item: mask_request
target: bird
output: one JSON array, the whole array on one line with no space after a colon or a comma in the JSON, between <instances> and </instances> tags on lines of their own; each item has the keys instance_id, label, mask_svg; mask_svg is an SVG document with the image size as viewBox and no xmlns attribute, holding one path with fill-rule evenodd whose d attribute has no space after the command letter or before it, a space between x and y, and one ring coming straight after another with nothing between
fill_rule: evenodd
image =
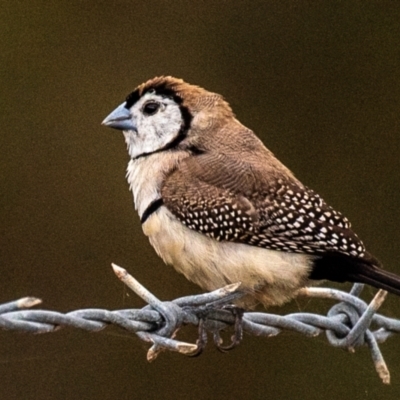
<instances>
[{"instance_id":1,"label":"bird","mask_svg":"<svg viewBox=\"0 0 400 400\"><path fill-rule=\"evenodd\" d=\"M235 303L245 309L252 309L260 303L265 307L282 305L293 299L301 288L326 280L337 282L360 282L400 295L400 276L383 269L381 263L367 251L362 241L353 231L347 218L327 204L321 196L301 183L287 167L283 165L253 132L239 122L227 101L220 95L170 76L160 76L149 80L136 87L117 108L104 119L102 125L123 131L130 159L126 175L144 233L159 256L180 273L203 289L211 291L232 283L241 282L242 298Z\"/></svg>"}]
</instances>

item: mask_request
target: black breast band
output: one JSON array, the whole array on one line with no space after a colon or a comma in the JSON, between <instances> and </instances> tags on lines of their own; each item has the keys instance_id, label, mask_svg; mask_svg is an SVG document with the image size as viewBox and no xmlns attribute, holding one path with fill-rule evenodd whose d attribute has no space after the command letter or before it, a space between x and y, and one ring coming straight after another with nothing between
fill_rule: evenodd
<instances>
[{"instance_id":1,"label":"black breast band","mask_svg":"<svg viewBox=\"0 0 400 400\"><path fill-rule=\"evenodd\" d=\"M144 212L141 218L141 223L144 224L149 217L163 205L163 202L162 197L151 202Z\"/></svg>"}]
</instances>

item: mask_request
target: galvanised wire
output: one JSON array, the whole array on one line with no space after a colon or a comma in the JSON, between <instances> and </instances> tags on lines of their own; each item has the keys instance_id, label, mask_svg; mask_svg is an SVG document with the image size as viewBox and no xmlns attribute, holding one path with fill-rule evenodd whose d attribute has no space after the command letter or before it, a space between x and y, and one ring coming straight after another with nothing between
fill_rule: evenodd
<instances>
[{"instance_id":1,"label":"galvanised wire","mask_svg":"<svg viewBox=\"0 0 400 400\"><path fill-rule=\"evenodd\" d=\"M207 332L211 332L215 344L222 350L230 349L240 342L243 333L259 336L275 336L284 331L290 330L313 338L323 332L332 346L354 351L357 346L368 345L377 372L384 383L390 383L390 374L378 345L394 334L400 332L400 320L389 318L377 313L386 296L387 292L380 290L369 304L359 298L363 285L355 284L349 293L329 288L304 288L299 291L299 296L323 298L338 301L325 316L317 314L300 312L283 316L261 312L245 312L231 306L232 302L243 295L240 290L240 283L230 285L209 293L184 297L165 302L159 300L123 269L113 264L114 270L118 277L149 304L141 309L126 309L111 311L103 309L81 309L66 313L30 308L41 303L40 299L28 297L0 305L0 328L22 332L37 333L53 332L64 327L71 327L93 332L99 331L112 324L137 335L140 339L152 343L147 355L149 361L153 361L162 350L176 351L188 355L198 355L207 342ZM182 342L172 337L184 325L193 325L199 327L199 338L196 343ZM224 347L220 334L222 330L234 326L234 334L231 345Z\"/></svg>"}]
</instances>

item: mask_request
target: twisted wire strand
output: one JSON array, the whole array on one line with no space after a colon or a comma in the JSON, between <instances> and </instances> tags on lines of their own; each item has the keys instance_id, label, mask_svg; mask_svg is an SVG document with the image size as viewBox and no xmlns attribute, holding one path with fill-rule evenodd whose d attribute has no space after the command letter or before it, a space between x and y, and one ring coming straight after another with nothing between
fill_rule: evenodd
<instances>
[{"instance_id":1,"label":"twisted wire strand","mask_svg":"<svg viewBox=\"0 0 400 400\"><path fill-rule=\"evenodd\" d=\"M349 293L329 288L303 288L298 292L298 296L322 298L338 301L329 311L326 316L311 313L299 312L283 316L259 312L235 312L233 307L228 307L234 300L241 297L240 283L232 284L212 292L199 295L188 296L165 302L161 301L145 288L124 269L113 264L114 272L122 281L149 305L141 309L125 309L113 311L102 309L86 309L76 310L65 314L54 311L29 309L41 303L40 299L28 297L0 305L0 328L31 333L43 333L52 332L64 327L72 327L94 332L101 330L111 324L136 334L139 338L152 344L146 357L150 361L154 360L162 350L169 350L188 355L197 355L207 340L206 331L213 333L214 343L222 350L227 350L235 346L222 347L220 331L230 326L235 326L236 340L240 341L242 332L258 336L275 336L285 330L290 330L310 337L314 337L325 331L330 345L354 352L356 347L364 345L368 346L378 375L385 384L390 383L390 374L378 345L396 333L400 333L400 320L389 318L376 313L386 298L387 292L379 290L369 305L359 298L363 285L355 284ZM174 338L177 331L184 325L199 326L199 339L195 344L180 341Z\"/></svg>"}]
</instances>

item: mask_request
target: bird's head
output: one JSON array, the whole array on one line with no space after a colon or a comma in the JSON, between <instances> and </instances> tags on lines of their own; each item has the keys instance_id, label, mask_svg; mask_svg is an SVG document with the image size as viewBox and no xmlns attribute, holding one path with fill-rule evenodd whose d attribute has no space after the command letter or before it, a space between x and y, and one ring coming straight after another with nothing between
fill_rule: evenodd
<instances>
[{"instance_id":1,"label":"bird's head","mask_svg":"<svg viewBox=\"0 0 400 400\"><path fill-rule=\"evenodd\" d=\"M135 159L158 152L175 148L189 149L202 144L202 136L220 126L227 120L234 117L230 107L220 95L207 91L197 86L188 84L182 80L167 76L154 78L140 85L131 93L127 96L126 100L111 113L102 123L103 125L123 131L131 158Z\"/></svg>"}]
</instances>

